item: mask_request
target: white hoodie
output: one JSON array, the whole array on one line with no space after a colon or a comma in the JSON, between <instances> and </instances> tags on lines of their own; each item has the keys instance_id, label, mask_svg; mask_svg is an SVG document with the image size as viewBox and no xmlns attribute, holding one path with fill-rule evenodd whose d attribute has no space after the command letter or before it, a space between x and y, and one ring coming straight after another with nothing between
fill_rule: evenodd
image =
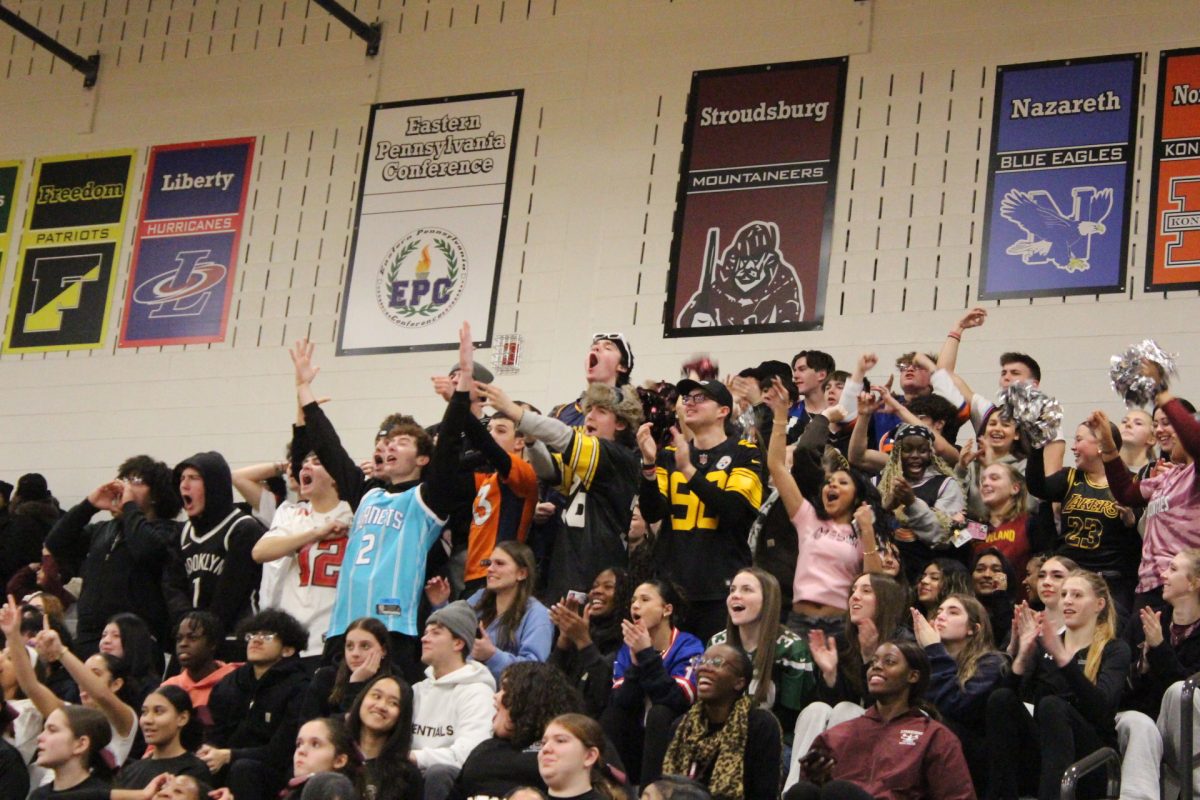
<instances>
[{"instance_id":1,"label":"white hoodie","mask_svg":"<svg viewBox=\"0 0 1200 800\"><path fill-rule=\"evenodd\" d=\"M463 667L440 678L435 678L432 666L426 668L426 678L413 686L414 699L412 755L422 771L435 764L460 767L474 748L492 735L492 723L494 715L493 698L496 686L494 679L487 667L470 659Z\"/></svg>"}]
</instances>

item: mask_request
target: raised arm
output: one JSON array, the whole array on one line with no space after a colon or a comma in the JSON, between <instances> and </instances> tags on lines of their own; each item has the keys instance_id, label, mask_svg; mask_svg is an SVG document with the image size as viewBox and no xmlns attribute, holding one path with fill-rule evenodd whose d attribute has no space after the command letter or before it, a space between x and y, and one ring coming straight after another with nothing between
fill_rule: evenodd
<instances>
[{"instance_id":1,"label":"raised arm","mask_svg":"<svg viewBox=\"0 0 1200 800\"><path fill-rule=\"evenodd\" d=\"M55 710L62 707L65 703L39 681L20 631L20 613L18 604L13 596L9 594L7 604L0 608L0 627L6 638L8 656L13 666L20 689L34 705L43 718L47 717Z\"/></svg>"},{"instance_id":2,"label":"raised arm","mask_svg":"<svg viewBox=\"0 0 1200 800\"><path fill-rule=\"evenodd\" d=\"M968 329L981 326L986 320L987 314L985 309L977 307L970 310L962 317L948 333L940 351L936 366L952 373L956 370L956 363L962 334Z\"/></svg>"},{"instance_id":3,"label":"raised arm","mask_svg":"<svg viewBox=\"0 0 1200 800\"><path fill-rule=\"evenodd\" d=\"M793 517L803 505L805 499L786 462L788 397L780 379L775 377L772 385L764 395L764 400L772 411L774 420L768 445L767 459L768 471L789 518Z\"/></svg>"},{"instance_id":4,"label":"raised arm","mask_svg":"<svg viewBox=\"0 0 1200 800\"><path fill-rule=\"evenodd\" d=\"M853 466L875 472L880 472L887 462L887 456L881 452L868 447L868 432L871 416L878 410L883 402L872 393L862 391L857 400L858 420L853 428L848 446L848 460Z\"/></svg>"},{"instance_id":5,"label":"raised arm","mask_svg":"<svg viewBox=\"0 0 1200 800\"><path fill-rule=\"evenodd\" d=\"M337 486L339 496L350 504L352 509L356 509L365 491L365 478L361 469L343 446L334 428L322 410L312 388L312 384L321 369L313 365L312 358L315 346L306 339L301 339L289 351L294 367L298 402L302 409L308 442Z\"/></svg>"},{"instance_id":6,"label":"raised arm","mask_svg":"<svg viewBox=\"0 0 1200 800\"><path fill-rule=\"evenodd\" d=\"M288 467L288 461L266 462L243 467L232 472L232 478L233 486L252 508L258 508L262 494L265 490L263 482L272 477L279 476L286 474Z\"/></svg>"},{"instance_id":7,"label":"raised arm","mask_svg":"<svg viewBox=\"0 0 1200 800\"><path fill-rule=\"evenodd\" d=\"M40 657L49 662L60 661L82 692L88 694L108 720L114 731L123 737L128 735L137 721L137 714L117 696L104 679L94 673L76 656L65 648L58 633L50 627L48 617L43 617L43 630L38 634L35 645Z\"/></svg>"},{"instance_id":8,"label":"raised arm","mask_svg":"<svg viewBox=\"0 0 1200 800\"><path fill-rule=\"evenodd\" d=\"M1112 435L1107 415L1102 410L1096 410L1089 417L1086 423L1097 438L1110 492L1118 503L1132 507L1142 507L1147 505L1147 499L1143 497L1139 481L1133 478L1121 457Z\"/></svg>"}]
</instances>

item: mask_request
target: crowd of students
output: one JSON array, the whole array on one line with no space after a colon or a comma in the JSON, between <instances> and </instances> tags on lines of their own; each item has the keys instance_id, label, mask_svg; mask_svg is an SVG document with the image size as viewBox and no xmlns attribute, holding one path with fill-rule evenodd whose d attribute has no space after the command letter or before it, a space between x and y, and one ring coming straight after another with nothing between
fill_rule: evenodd
<instances>
[{"instance_id":1,"label":"crowd of students","mask_svg":"<svg viewBox=\"0 0 1200 800\"><path fill-rule=\"evenodd\" d=\"M447 408L433 427L398 412L385 418L372 442L343 442L318 398L315 347L303 340L291 350L298 408L284 460L232 470L219 452L202 452L173 466L137 455L65 512L37 473L0 486L0 564L9 597L0 609L4 741L0 746L0 795L6 798L466 800L472 798L690 799L1055 797L1070 764L1106 745L1122 752L1123 798L1171 797L1193 773L1181 739L1181 682L1200 667L1200 507L1193 461L1200 448L1196 409L1170 392L1162 366L1146 361L1142 372L1159 386L1153 410L1129 410L1118 425L1098 410L1070 431L1071 467L1061 431L1037 447L1006 404L992 405L954 372L962 337L988 317L974 308L952 328L938 353L901 353L890 376L871 352L842 372L827 353L809 350L720 379L707 361L692 362L674 385L633 386L634 350L622 334L596 334L586 355L583 393L546 413L510 397L476 361L466 324L453 370L431 381ZM1038 362L1024 353L1001 354L999 386L1043 381Z\"/></svg>"}]
</instances>

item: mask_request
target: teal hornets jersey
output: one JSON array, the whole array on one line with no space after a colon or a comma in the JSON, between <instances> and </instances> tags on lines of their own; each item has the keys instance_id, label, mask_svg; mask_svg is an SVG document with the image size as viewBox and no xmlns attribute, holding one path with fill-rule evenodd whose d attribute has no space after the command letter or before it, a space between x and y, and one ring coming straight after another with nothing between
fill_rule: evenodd
<instances>
[{"instance_id":1,"label":"teal hornets jersey","mask_svg":"<svg viewBox=\"0 0 1200 800\"><path fill-rule=\"evenodd\" d=\"M328 637L342 635L354 619L368 616L378 618L390 631L411 636L417 636L417 611L424 583L427 554L443 530L445 520L438 518L421 497L419 485L400 493L391 494L380 488L371 489L363 498L355 515L338 580Z\"/></svg>"}]
</instances>

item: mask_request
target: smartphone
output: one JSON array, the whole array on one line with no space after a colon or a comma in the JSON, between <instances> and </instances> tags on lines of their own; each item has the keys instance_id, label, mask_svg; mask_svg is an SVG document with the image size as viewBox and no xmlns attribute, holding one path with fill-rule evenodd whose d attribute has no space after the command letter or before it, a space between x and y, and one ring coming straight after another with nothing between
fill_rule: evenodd
<instances>
[{"instance_id":1,"label":"smartphone","mask_svg":"<svg viewBox=\"0 0 1200 800\"><path fill-rule=\"evenodd\" d=\"M588 601L587 593L580 591L572 590L568 590L566 594L567 599L575 602L582 608L587 605Z\"/></svg>"}]
</instances>

